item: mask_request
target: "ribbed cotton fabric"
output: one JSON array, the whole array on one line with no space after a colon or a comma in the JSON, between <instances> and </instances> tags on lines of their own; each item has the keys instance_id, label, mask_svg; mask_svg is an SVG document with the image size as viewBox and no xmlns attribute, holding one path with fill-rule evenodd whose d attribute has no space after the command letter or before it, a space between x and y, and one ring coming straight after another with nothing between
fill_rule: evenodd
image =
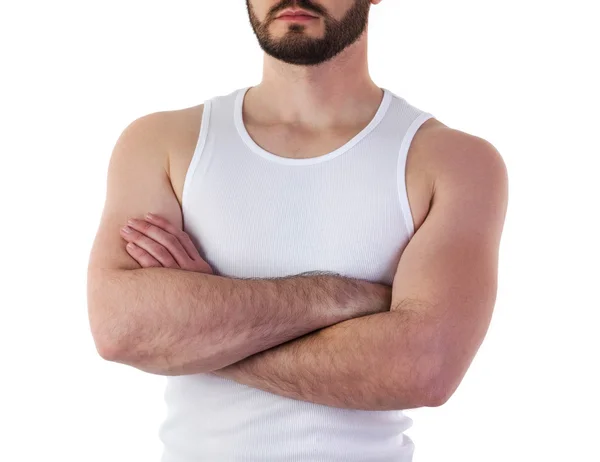
<instances>
[{"instance_id":1,"label":"ribbed cotton fabric","mask_svg":"<svg viewBox=\"0 0 600 462\"><path fill-rule=\"evenodd\" d=\"M332 271L347 277L391 285L401 254L414 233L405 180L406 157L412 139L421 124L433 116L410 105L406 100L384 88L381 103L372 121L345 145L325 155L308 159L289 159L267 152L253 141L243 125L242 106L247 87L206 100L199 138L184 182L182 203L184 228L216 274L227 277L262 278L288 276L310 271ZM164 447L162 462L411 462L414 449L413 441L404 433L413 423L401 410L371 411L338 408L283 397L209 374L168 376L165 397L167 416L159 431Z\"/></svg>"}]
</instances>

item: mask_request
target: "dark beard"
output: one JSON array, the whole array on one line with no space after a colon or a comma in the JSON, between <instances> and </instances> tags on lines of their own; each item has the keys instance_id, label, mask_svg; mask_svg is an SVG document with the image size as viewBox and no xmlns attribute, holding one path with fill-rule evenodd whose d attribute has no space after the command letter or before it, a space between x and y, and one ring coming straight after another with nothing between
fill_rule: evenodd
<instances>
[{"instance_id":1,"label":"dark beard","mask_svg":"<svg viewBox=\"0 0 600 462\"><path fill-rule=\"evenodd\" d=\"M261 48L264 52L277 59L290 64L311 66L320 64L331 59L358 40L366 28L370 6L370 0L355 0L355 3L342 19L338 21L330 17L322 7L313 3L312 0L282 0L272 8L262 23L257 18L248 0L246 1L250 22ZM268 29L277 15L287 8L296 6L309 12L321 15L325 23L325 32L323 38L312 38L303 34L305 26L301 24L291 24L285 36L279 39L273 39L269 34Z\"/></svg>"}]
</instances>

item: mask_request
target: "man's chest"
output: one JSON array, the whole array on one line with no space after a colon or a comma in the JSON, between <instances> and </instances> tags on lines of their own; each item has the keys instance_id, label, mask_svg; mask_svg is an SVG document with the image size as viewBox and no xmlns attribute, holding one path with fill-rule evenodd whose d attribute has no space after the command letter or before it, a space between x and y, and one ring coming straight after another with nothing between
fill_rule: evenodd
<instances>
[{"instance_id":1,"label":"man's chest","mask_svg":"<svg viewBox=\"0 0 600 462\"><path fill-rule=\"evenodd\" d=\"M267 151L283 157L296 158L310 158L326 155L343 146L353 136L351 130L333 132L317 136L311 133L304 132L296 133L291 128L284 128L269 130L249 127L249 132L257 144ZM171 148L169 152L169 174L173 190L181 206L184 182L196 147L200 131L203 106L197 106L180 112L179 116L177 133L170 144ZM431 177L425 169L425 164L422 160L423 156L419 151L419 146L415 143L409 150L406 167L405 184L415 231L419 228L425 219L429 210L433 190ZM437 122L432 120L424 124Z\"/></svg>"}]
</instances>

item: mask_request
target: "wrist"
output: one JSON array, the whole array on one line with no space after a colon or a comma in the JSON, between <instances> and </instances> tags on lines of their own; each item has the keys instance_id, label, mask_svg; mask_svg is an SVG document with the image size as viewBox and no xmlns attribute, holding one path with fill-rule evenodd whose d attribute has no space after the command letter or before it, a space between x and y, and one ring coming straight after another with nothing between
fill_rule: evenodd
<instances>
[{"instance_id":1,"label":"wrist","mask_svg":"<svg viewBox=\"0 0 600 462\"><path fill-rule=\"evenodd\" d=\"M392 287L384 284L376 284L379 291L378 298L378 304L379 308L378 312L385 312L390 311L391 307L392 299Z\"/></svg>"},{"instance_id":2,"label":"wrist","mask_svg":"<svg viewBox=\"0 0 600 462\"><path fill-rule=\"evenodd\" d=\"M380 284L362 280L352 280L353 290L347 292L349 296L347 304L352 317L359 317L389 311L392 297L392 288L384 284Z\"/></svg>"}]
</instances>

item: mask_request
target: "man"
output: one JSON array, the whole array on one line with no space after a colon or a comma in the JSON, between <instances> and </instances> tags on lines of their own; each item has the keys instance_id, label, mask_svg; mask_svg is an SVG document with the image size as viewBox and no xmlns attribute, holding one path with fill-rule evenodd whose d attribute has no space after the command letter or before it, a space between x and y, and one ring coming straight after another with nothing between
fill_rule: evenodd
<instances>
[{"instance_id":1,"label":"man","mask_svg":"<svg viewBox=\"0 0 600 462\"><path fill-rule=\"evenodd\" d=\"M488 141L450 128L397 95L372 83L367 68L367 21L370 7L381 0L246 0L250 23L265 54L262 83L209 99L199 106L147 115L128 125L117 141L109 165L106 202L90 258L88 277L88 305L91 330L101 357L169 378L165 398L169 412L159 435L165 446L162 462L219 461L356 461L401 462L413 460L414 444L404 433L413 422L402 410L444 404L458 387L487 332L496 296L499 246L507 205L507 172L501 156Z\"/></svg>"}]
</instances>

